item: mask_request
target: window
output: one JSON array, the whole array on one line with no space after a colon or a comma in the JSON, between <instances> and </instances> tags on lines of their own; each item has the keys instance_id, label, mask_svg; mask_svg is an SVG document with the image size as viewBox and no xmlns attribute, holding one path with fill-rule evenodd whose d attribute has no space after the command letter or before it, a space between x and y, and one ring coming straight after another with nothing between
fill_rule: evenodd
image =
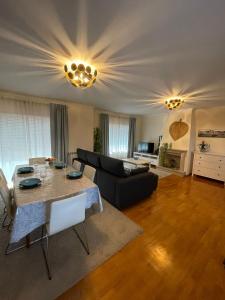
<instances>
[{"instance_id":1,"label":"window","mask_svg":"<svg viewBox=\"0 0 225 300\"><path fill-rule=\"evenodd\" d=\"M109 155L113 157L120 158L126 158L128 153L128 146L129 126L129 119L127 118L118 117L110 116L109 119Z\"/></svg>"},{"instance_id":2,"label":"window","mask_svg":"<svg viewBox=\"0 0 225 300\"><path fill-rule=\"evenodd\" d=\"M18 101L5 99L1 99L0 102L0 168L2 168L8 181L11 181L11 179L15 166L21 164L27 164L30 157L49 156L51 152L50 125L50 114L48 105L30 102Z\"/></svg>"}]
</instances>

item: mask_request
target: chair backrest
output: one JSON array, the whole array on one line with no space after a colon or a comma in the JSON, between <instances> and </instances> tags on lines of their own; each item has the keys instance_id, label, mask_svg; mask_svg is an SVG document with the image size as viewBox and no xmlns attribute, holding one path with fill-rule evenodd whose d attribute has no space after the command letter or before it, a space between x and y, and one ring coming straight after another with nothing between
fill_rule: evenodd
<instances>
[{"instance_id":1,"label":"chair backrest","mask_svg":"<svg viewBox=\"0 0 225 300\"><path fill-rule=\"evenodd\" d=\"M2 178L5 182L7 185L7 181L6 178L2 169L0 167L0 177L2 177Z\"/></svg>"},{"instance_id":2,"label":"chair backrest","mask_svg":"<svg viewBox=\"0 0 225 300\"><path fill-rule=\"evenodd\" d=\"M91 180L94 181L96 170L96 169L88 165L85 165L84 169L83 174Z\"/></svg>"},{"instance_id":3,"label":"chair backrest","mask_svg":"<svg viewBox=\"0 0 225 300\"><path fill-rule=\"evenodd\" d=\"M76 196L61 200L55 201L51 204L50 211L50 219L49 223L48 230L49 235L52 235L56 233L64 230L82 222L85 220L85 213L86 197L86 193L82 193L82 194Z\"/></svg>"},{"instance_id":4,"label":"chair backrest","mask_svg":"<svg viewBox=\"0 0 225 300\"><path fill-rule=\"evenodd\" d=\"M11 200L11 196L12 198L11 193L7 185L7 183L4 175L3 177L1 173L0 176L0 195L5 205L8 215L11 216L11 212L12 212L11 207L12 199Z\"/></svg>"},{"instance_id":5,"label":"chair backrest","mask_svg":"<svg viewBox=\"0 0 225 300\"><path fill-rule=\"evenodd\" d=\"M44 164L47 162L45 160L47 159L44 157L37 157L35 158L29 158L29 165L40 164Z\"/></svg>"},{"instance_id":6,"label":"chair backrest","mask_svg":"<svg viewBox=\"0 0 225 300\"><path fill-rule=\"evenodd\" d=\"M81 163L79 161L75 160L73 162L73 166L76 170L80 171L81 169Z\"/></svg>"}]
</instances>

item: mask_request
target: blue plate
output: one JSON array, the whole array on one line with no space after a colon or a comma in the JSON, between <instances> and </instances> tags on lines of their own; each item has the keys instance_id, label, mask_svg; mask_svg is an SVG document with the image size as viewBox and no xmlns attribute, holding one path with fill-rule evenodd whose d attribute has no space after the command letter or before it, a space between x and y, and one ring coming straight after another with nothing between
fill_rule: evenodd
<instances>
[{"instance_id":1,"label":"blue plate","mask_svg":"<svg viewBox=\"0 0 225 300\"><path fill-rule=\"evenodd\" d=\"M25 174L34 172L34 168L32 167L26 166L28 167L22 167L18 168L17 173L18 174Z\"/></svg>"},{"instance_id":2,"label":"blue plate","mask_svg":"<svg viewBox=\"0 0 225 300\"><path fill-rule=\"evenodd\" d=\"M28 189L37 187L41 185L41 180L38 178L28 178L23 180L19 183L19 187L22 189Z\"/></svg>"},{"instance_id":3,"label":"blue plate","mask_svg":"<svg viewBox=\"0 0 225 300\"><path fill-rule=\"evenodd\" d=\"M58 162L54 164L55 168L58 169L62 169L66 167L66 164L62 162Z\"/></svg>"},{"instance_id":4,"label":"blue plate","mask_svg":"<svg viewBox=\"0 0 225 300\"><path fill-rule=\"evenodd\" d=\"M82 177L82 172L77 171L73 171L69 173L68 172L67 177L69 179L78 179Z\"/></svg>"}]
</instances>

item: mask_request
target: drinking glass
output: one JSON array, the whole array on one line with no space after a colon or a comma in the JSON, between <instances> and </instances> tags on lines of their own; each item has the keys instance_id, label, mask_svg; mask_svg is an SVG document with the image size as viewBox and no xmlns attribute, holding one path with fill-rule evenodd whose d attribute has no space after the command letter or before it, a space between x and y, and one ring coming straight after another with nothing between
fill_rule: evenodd
<instances>
[{"instance_id":1,"label":"drinking glass","mask_svg":"<svg viewBox=\"0 0 225 300\"><path fill-rule=\"evenodd\" d=\"M43 180L43 184L44 182L45 177L46 179L47 173L46 168L42 168L40 171L40 176Z\"/></svg>"}]
</instances>

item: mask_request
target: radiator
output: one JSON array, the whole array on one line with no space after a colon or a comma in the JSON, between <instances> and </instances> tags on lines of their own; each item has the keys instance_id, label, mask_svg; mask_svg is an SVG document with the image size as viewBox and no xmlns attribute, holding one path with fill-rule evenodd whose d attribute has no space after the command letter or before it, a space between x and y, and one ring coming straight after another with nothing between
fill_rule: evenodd
<instances>
[{"instance_id":1,"label":"radiator","mask_svg":"<svg viewBox=\"0 0 225 300\"><path fill-rule=\"evenodd\" d=\"M77 152L68 152L67 157L67 163L68 165L72 165L73 158L77 158Z\"/></svg>"}]
</instances>

